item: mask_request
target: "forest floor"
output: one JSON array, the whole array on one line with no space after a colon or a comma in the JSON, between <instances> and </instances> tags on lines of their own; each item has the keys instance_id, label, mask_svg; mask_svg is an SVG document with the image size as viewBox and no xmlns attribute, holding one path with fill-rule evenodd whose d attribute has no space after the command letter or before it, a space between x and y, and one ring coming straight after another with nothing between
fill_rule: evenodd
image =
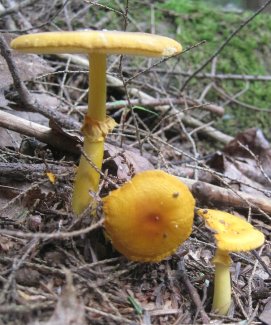
<instances>
[{"instance_id":1,"label":"forest floor","mask_svg":"<svg viewBox=\"0 0 271 325\"><path fill-rule=\"evenodd\" d=\"M270 102L271 98L270 43L271 17L260 12L230 13L185 1L121 1L7 0L0 8L0 242L0 324L101 324L189 324L214 323L271 324L271 191ZM227 316L219 316L211 311L214 274L212 259L215 249L213 234L196 214L191 236L173 255L158 263L140 263L129 261L114 250L104 234L101 198L139 172L148 169L161 169L177 177L188 185L196 200L196 207L219 209L244 217L265 235L265 244L255 251L231 254L232 304ZM86 28L136 31L156 33L176 39L184 45L185 51L180 55L162 60L138 57L108 56L107 75L107 113L117 121L118 125L107 137L99 192L94 195L96 203L78 217L72 213L71 204L74 177L79 159L82 136L80 129L87 108L88 92L88 62L85 56L74 54L40 56L9 51L10 40L20 34L45 31L86 29Z\"/></svg>"}]
</instances>

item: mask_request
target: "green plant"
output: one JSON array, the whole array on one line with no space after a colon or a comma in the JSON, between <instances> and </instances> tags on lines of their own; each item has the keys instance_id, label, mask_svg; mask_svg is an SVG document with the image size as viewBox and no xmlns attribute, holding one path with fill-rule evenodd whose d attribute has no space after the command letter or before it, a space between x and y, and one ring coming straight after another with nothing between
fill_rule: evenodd
<instances>
[{"instance_id":1,"label":"green plant","mask_svg":"<svg viewBox=\"0 0 271 325\"><path fill-rule=\"evenodd\" d=\"M211 56L220 45L224 42L228 35L236 29L251 13L245 12L241 13L228 12L224 12L199 0L190 1L182 0L168 0L164 3L160 4L160 8L167 11L162 11L159 15L159 19L164 20L163 15L174 11L174 20L176 25L177 37L185 47L206 39L206 44L190 52L183 56L181 64L184 71L188 70L193 71L201 65L207 58ZM224 74L257 75L265 75L270 73L270 61L268 51L271 34L271 16L266 14L262 14L254 18L240 33L239 32L219 55L217 59L216 72ZM226 107L226 118L219 121L217 126L225 132L232 134L236 134L236 128L240 129L255 126L260 127L269 134L268 130L271 126L270 114L262 111L257 114L253 111L236 103L232 103ZM234 95L242 90L248 85L249 89L236 99L246 104L260 108L268 108L271 101L271 82L250 81L249 84L241 80L221 80L216 83L227 93ZM188 87L199 94L211 80L193 80ZM210 91L206 99L215 102L222 103L228 99L222 97L215 91ZM211 67L208 65L203 72L210 72Z\"/></svg>"}]
</instances>

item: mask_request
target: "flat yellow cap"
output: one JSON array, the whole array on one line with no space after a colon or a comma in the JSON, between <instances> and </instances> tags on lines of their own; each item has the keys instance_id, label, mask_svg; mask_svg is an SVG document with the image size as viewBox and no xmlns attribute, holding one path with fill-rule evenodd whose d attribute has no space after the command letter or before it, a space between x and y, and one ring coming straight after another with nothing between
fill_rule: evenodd
<instances>
[{"instance_id":1,"label":"flat yellow cap","mask_svg":"<svg viewBox=\"0 0 271 325\"><path fill-rule=\"evenodd\" d=\"M81 31L71 31L38 33L20 36L14 39L11 43L11 48L24 52L42 54L67 53L82 53L123 54L136 55L154 57L165 57L180 53L182 50L182 46L174 40L167 37L145 33L133 32L111 31L100 31L85 30Z\"/></svg>"},{"instance_id":2,"label":"flat yellow cap","mask_svg":"<svg viewBox=\"0 0 271 325\"><path fill-rule=\"evenodd\" d=\"M194 214L195 201L187 186L175 177L167 173L160 170L155 170L151 171L145 171L138 174L120 188L111 192L108 196L103 199L105 219L105 229L111 240L114 247L121 253L131 260L145 262L157 262L170 255L177 250L178 246L188 238L191 233Z\"/></svg>"},{"instance_id":3,"label":"flat yellow cap","mask_svg":"<svg viewBox=\"0 0 271 325\"><path fill-rule=\"evenodd\" d=\"M248 251L259 247L263 244L265 239L263 233L258 230L245 220L241 218L225 212L223 211L208 209L200 209L196 211L198 215L205 219L207 226L212 229L215 233L215 238L217 242L217 247L222 250L232 252Z\"/></svg>"}]
</instances>

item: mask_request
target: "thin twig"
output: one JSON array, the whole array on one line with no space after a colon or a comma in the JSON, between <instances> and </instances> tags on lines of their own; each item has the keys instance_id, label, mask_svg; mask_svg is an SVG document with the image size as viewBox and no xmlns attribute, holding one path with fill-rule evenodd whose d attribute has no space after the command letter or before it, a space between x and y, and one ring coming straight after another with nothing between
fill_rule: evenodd
<instances>
[{"instance_id":1,"label":"thin twig","mask_svg":"<svg viewBox=\"0 0 271 325\"><path fill-rule=\"evenodd\" d=\"M179 92L183 92L183 91L191 80L209 64L213 59L215 57L224 49L234 36L235 36L247 25L258 15L271 3L271 0L269 0L261 7L251 16L239 25L240 26L227 37L227 38L211 56L194 72L184 83Z\"/></svg>"},{"instance_id":2,"label":"thin twig","mask_svg":"<svg viewBox=\"0 0 271 325\"><path fill-rule=\"evenodd\" d=\"M210 320L208 316L205 311L199 295L197 291L190 281L186 273L186 272L183 260L178 263L178 267L180 271L181 278L185 285L188 291L193 302L197 308L197 311L200 313L201 317L202 320L204 324L209 324L210 322Z\"/></svg>"},{"instance_id":3,"label":"thin twig","mask_svg":"<svg viewBox=\"0 0 271 325\"><path fill-rule=\"evenodd\" d=\"M47 233L33 233L20 231L3 229L0 230L0 234L13 236L21 238L25 238L46 239L64 239L83 235L88 233L102 226L104 221L102 218L101 220L90 226L86 228L73 231L69 232L65 232Z\"/></svg>"},{"instance_id":4,"label":"thin twig","mask_svg":"<svg viewBox=\"0 0 271 325\"><path fill-rule=\"evenodd\" d=\"M25 85L23 81L21 80L19 72L11 54L11 51L6 41L2 35L0 35L0 50L2 55L6 61L13 79L14 85L20 96L20 99L26 107L32 111L38 112L50 119L54 120L60 125L68 129L79 129L79 123L61 113L56 110L49 107L46 107L37 102L31 95Z\"/></svg>"}]
</instances>

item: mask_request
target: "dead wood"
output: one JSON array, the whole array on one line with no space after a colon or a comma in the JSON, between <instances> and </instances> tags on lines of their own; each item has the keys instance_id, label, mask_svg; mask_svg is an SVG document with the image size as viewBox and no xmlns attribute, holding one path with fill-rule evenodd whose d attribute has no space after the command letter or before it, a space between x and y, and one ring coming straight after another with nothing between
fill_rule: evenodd
<instances>
[{"instance_id":1,"label":"dead wood","mask_svg":"<svg viewBox=\"0 0 271 325\"><path fill-rule=\"evenodd\" d=\"M55 131L52 129L34 122L32 122L22 118L0 110L0 126L4 127L10 130L23 134L27 136L34 137L38 140L42 142L46 143L62 151L66 151L72 153L77 154L81 151L77 148L77 144L79 144L79 140L76 141L76 137L72 138L63 132L62 133Z\"/></svg>"},{"instance_id":2,"label":"dead wood","mask_svg":"<svg viewBox=\"0 0 271 325\"><path fill-rule=\"evenodd\" d=\"M224 108L220 106L208 103L206 103L202 104L194 100L188 98L184 98L180 97L182 98L165 98L145 100L137 99L133 99L129 101L131 102L125 101L118 101L115 103L113 102L106 105L107 109L118 109L127 106L131 105L133 106L137 105L141 105L145 107L152 107L168 105L173 104L179 104L186 105L190 106L184 109L188 110L199 109L209 111L219 116L223 116L224 114Z\"/></svg>"},{"instance_id":3,"label":"dead wood","mask_svg":"<svg viewBox=\"0 0 271 325\"><path fill-rule=\"evenodd\" d=\"M205 124L193 117L186 115L175 108L168 105L163 105L161 106L156 106L156 109L164 112L171 109L171 113L176 114L180 116L184 123L195 128L197 128L198 132L203 134L211 138L224 144L226 144L234 138L220 131L209 125ZM129 96L133 96L138 98L142 101L155 100L155 98L136 88L132 87L126 87L127 92ZM77 55L61 54L56 55L62 58L68 59L75 63L83 66L88 68L88 60ZM108 86L117 87L124 90L124 84L120 79L108 74L107 79Z\"/></svg>"},{"instance_id":4,"label":"dead wood","mask_svg":"<svg viewBox=\"0 0 271 325\"><path fill-rule=\"evenodd\" d=\"M192 192L195 197L206 205L211 205L219 207L222 205L227 207L240 208L246 208L250 207L254 210L261 210L268 214L271 214L271 199L260 196L251 195L243 192L233 190L228 188L224 188L214 185L203 182L179 177L179 179L186 183ZM267 218L271 220L271 216Z\"/></svg>"},{"instance_id":5,"label":"dead wood","mask_svg":"<svg viewBox=\"0 0 271 325\"><path fill-rule=\"evenodd\" d=\"M33 181L45 176L45 173L50 172L56 174L74 174L74 168L69 166L64 166L53 164L43 164L11 163L4 163L0 162L0 177L12 179L18 181Z\"/></svg>"}]
</instances>

